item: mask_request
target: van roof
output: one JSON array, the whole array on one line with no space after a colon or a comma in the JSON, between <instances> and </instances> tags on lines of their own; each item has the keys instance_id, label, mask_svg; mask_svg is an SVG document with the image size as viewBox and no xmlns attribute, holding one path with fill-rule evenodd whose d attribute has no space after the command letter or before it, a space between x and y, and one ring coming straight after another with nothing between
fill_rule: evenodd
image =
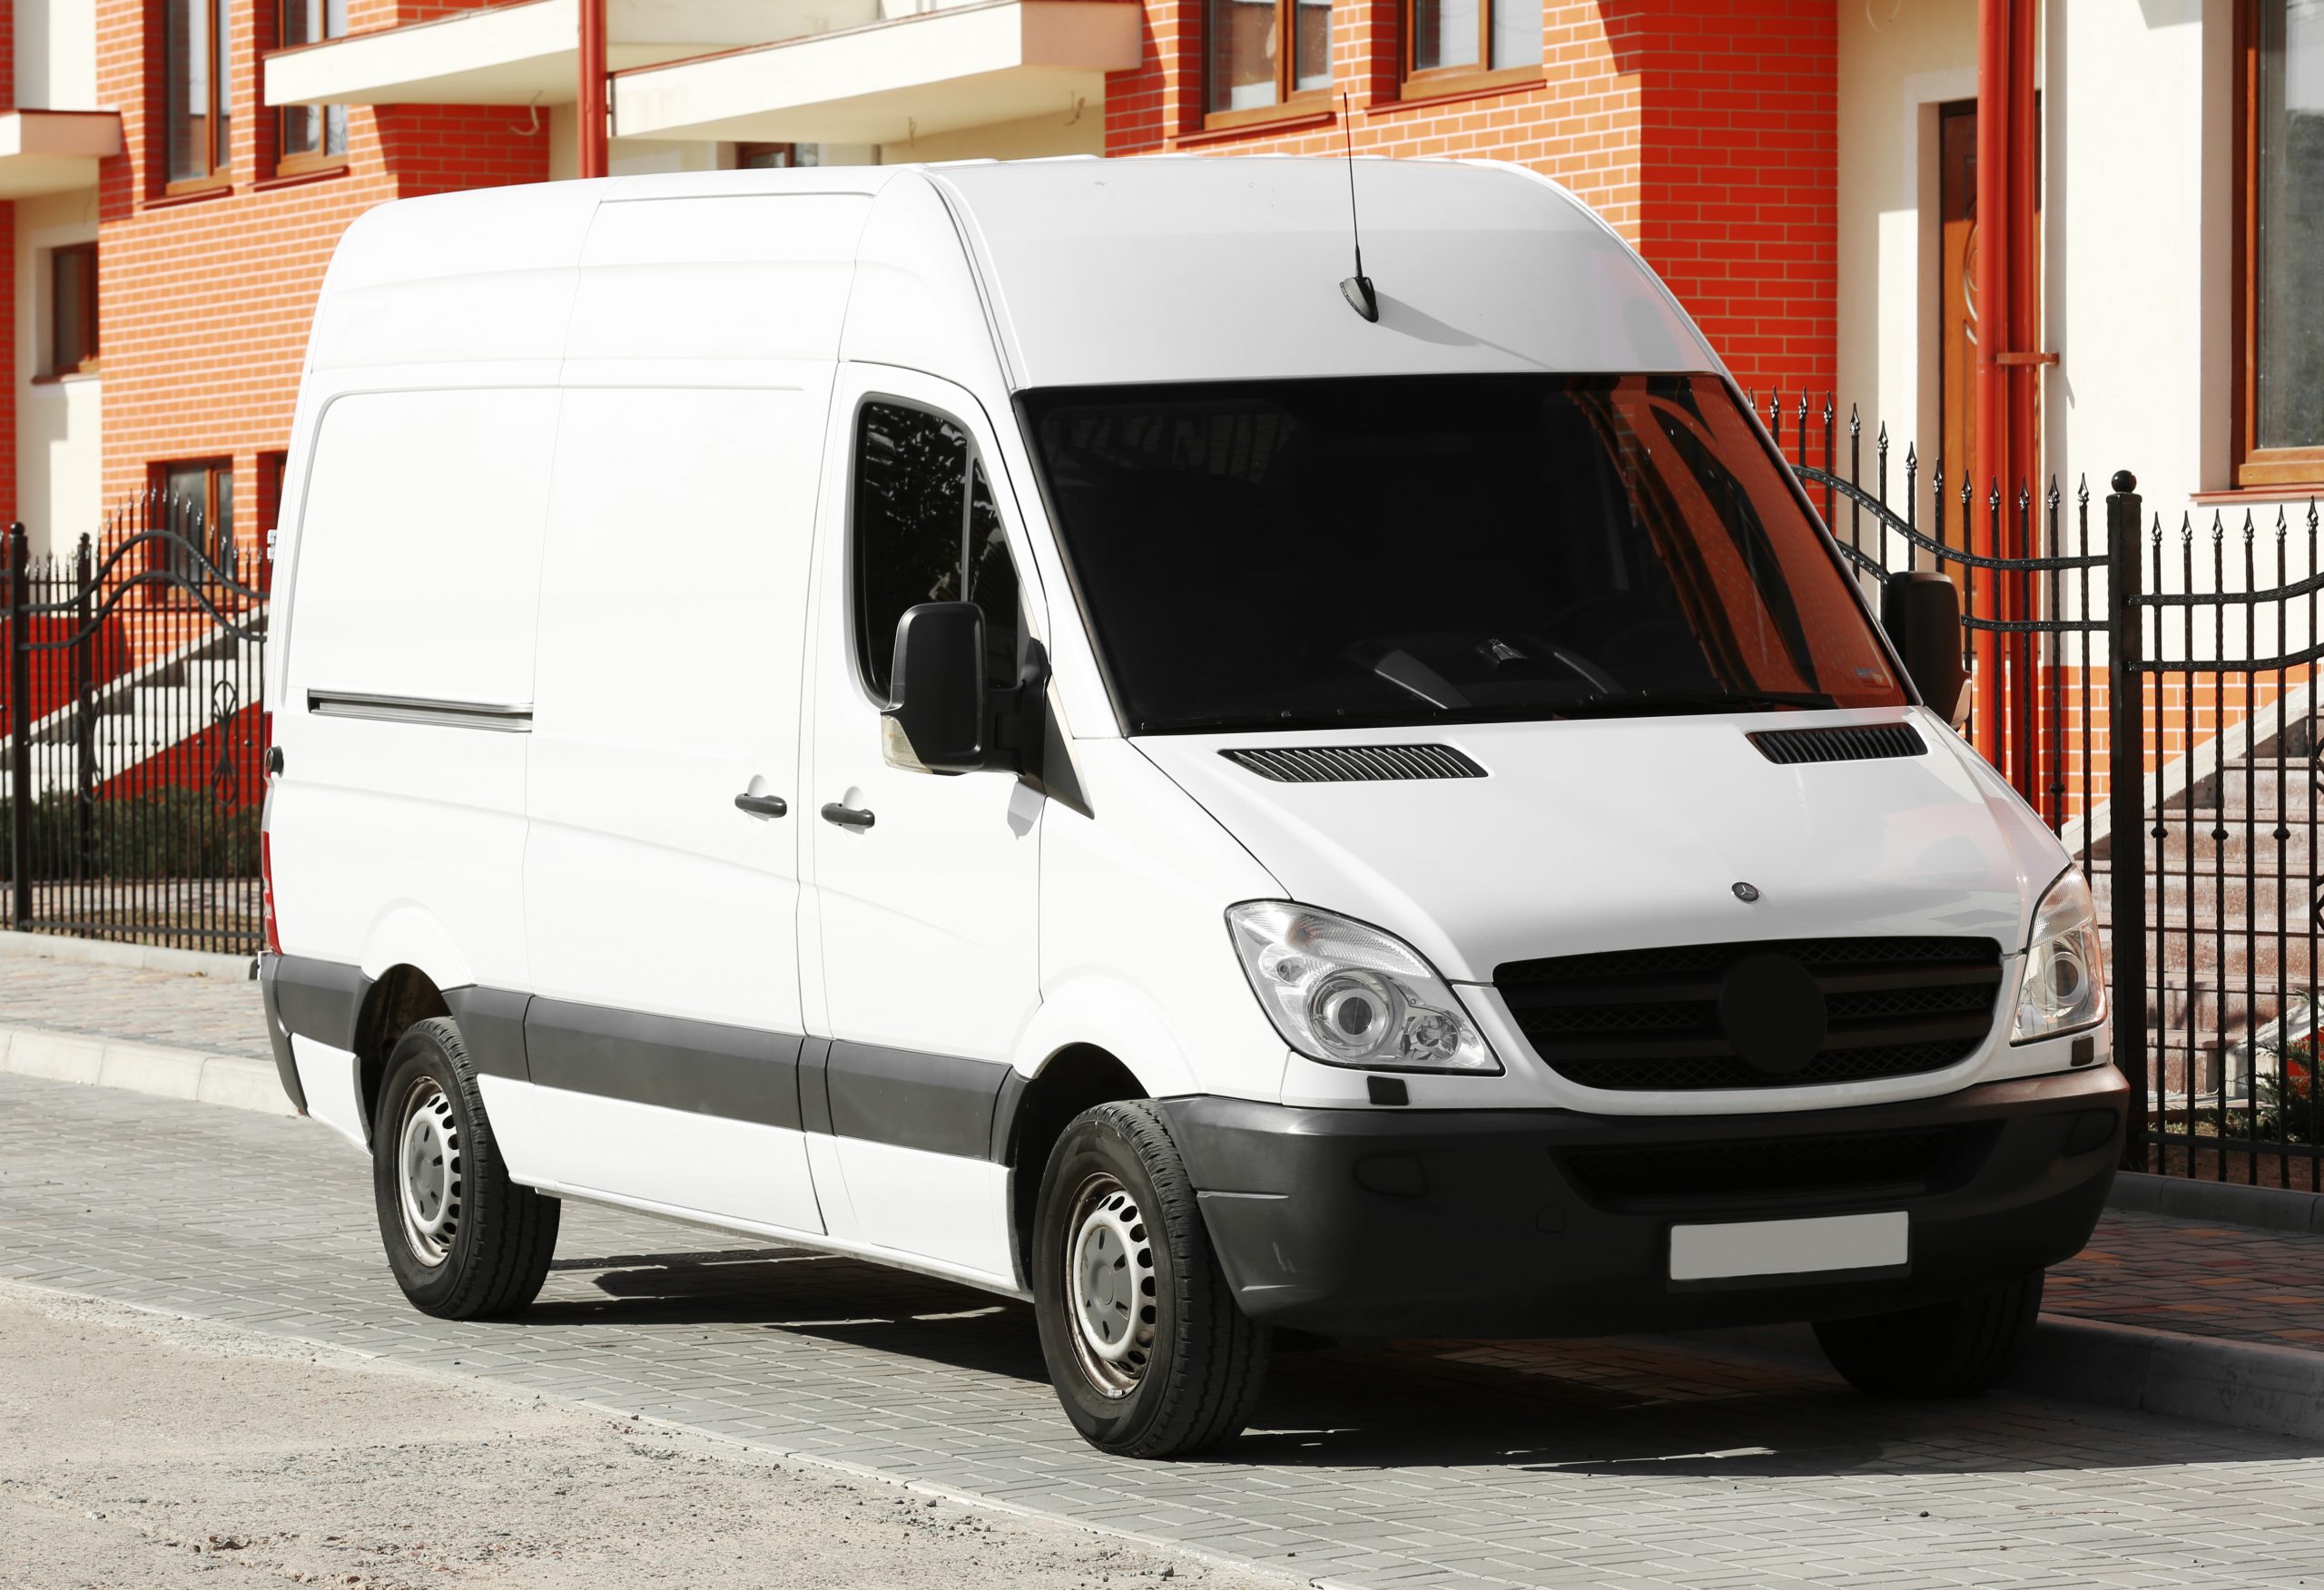
<instances>
[{"instance_id":1,"label":"van roof","mask_svg":"<svg viewBox=\"0 0 2324 1590\"><path fill-rule=\"evenodd\" d=\"M962 244L972 260L1007 381L1013 389L1133 382L1459 372L1720 370L1720 362L1658 279L1606 224L1566 190L1521 167L1486 162L1172 155L668 174L468 191L388 204L351 227L332 266L325 297L397 282L575 270L600 203L717 195L855 193L888 205L926 205L931 187L952 216L950 239L919 226L931 277L959 270ZM1340 281L1354 272L1350 180L1366 270L1379 295L1380 322L1366 324L1342 295Z\"/></svg>"}]
</instances>

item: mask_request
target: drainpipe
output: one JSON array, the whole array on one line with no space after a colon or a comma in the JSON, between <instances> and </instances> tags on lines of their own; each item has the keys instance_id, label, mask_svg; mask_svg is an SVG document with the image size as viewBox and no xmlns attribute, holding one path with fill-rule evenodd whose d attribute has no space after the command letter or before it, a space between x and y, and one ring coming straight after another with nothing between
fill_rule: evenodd
<instances>
[{"instance_id":1,"label":"drainpipe","mask_svg":"<svg viewBox=\"0 0 2324 1590\"><path fill-rule=\"evenodd\" d=\"M578 174L584 179L606 176L608 168L606 41L606 0L577 0L579 12L577 137Z\"/></svg>"},{"instance_id":2,"label":"drainpipe","mask_svg":"<svg viewBox=\"0 0 2324 1590\"><path fill-rule=\"evenodd\" d=\"M1976 287L1981 313L1975 369L1977 455L1985 478L1974 482L1972 548L1994 556L2031 556L2016 504L2021 489L2039 496L2036 422L2039 369L2048 358L2037 351L2038 318L2036 152L2039 135L2035 82L2036 0L1980 0L1978 52L1977 223ZM2006 754L2003 743L2003 648L1993 632L1979 632L1975 637L1977 747L1988 759L2008 766L2013 781L2031 801L2039 789L2033 721L2008 723ZM1984 589L1974 610L2008 621L2036 616L2017 609L2022 582L1999 580L1980 570ZM2003 504L1998 536L1986 506L1987 494L1998 483ZM2019 680L2012 692L2021 702L2032 700L2031 681Z\"/></svg>"}]
</instances>

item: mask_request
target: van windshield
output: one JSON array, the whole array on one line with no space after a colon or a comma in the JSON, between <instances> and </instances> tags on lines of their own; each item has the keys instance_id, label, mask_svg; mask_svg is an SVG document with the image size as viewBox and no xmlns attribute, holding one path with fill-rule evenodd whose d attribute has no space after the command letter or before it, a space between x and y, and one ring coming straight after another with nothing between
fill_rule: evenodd
<instances>
[{"instance_id":1,"label":"van windshield","mask_svg":"<svg viewBox=\"0 0 2324 1590\"><path fill-rule=\"evenodd\" d=\"M1393 378L1040 390L1020 398L1071 571L1132 732L1421 724L1806 707L1901 705L1906 698L1846 576L1724 380L1710 375Z\"/></svg>"}]
</instances>

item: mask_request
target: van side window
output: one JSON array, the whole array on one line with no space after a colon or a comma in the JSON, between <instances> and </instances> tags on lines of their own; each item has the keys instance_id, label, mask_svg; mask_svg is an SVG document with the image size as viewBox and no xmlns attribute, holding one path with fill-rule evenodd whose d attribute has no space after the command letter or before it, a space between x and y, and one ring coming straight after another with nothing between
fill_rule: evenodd
<instances>
[{"instance_id":1,"label":"van side window","mask_svg":"<svg viewBox=\"0 0 2324 1590\"><path fill-rule=\"evenodd\" d=\"M989 684L997 688L1015 682L1020 633L1018 581L984 467L967 433L953 421L932 412L889 403L869 403L860 412L853 502L853 601L859 662L863 679L876 698L888 699L895 626L906 609L921 603L968 600L981 605L986 620Z\"/></svg>"}]
</instances>

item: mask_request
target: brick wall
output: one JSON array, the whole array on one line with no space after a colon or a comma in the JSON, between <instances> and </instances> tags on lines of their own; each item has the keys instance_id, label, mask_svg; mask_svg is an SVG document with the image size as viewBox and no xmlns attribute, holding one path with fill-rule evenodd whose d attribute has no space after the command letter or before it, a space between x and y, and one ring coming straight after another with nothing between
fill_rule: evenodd
<instances>
[{"instance_id":1,"label":"brick wall","mask_svg":"<svg viewBox=\"0 0 2324 1590\"><path fill-rule=\"evenodd\" d=\"M278 118L260 104L259 56L272 45L273 5L265 0L234 0L231 185L180 198L163 193L157 10L140 0L99 0L98 95L122 111L124 153L103 170L100 198L101 337L103 353L103 494L114 503L145 486L152 466L171 460L231 456L235 469L238 535L254 541L262 522L263 456L286 447L314 301L332 250L345 227L368 208L394 199L462 188L547 180L548 131L522 107L355 107L350 112L349 156L343 171L299 178L274 177ZM360 32L469 8L458 4L354 0L350 27Z\"/></svg>"},{"instance_id":2,"label":"brick wall","mask_svg":"<svg viewBox=\"0 0 2324 1590\"><path fill-rule=\"evenodd\" d=\"M1282 122L1218 132L1203 132L1200 0L1147 0L1142 64L1108 79L1108 153L1158 152L1339 153L1348 139L1361 154L1485 156L1524 163L1567 185L1634 243L1696 317L1745 387L1831 382L1837 330L1837 20L1831 0L1544 0L1543 75L1537 85L1407 101L1399 98L1403 11L1396 0L1337 0L1332 29L1335 80L1350 100L1344 129L1335 101Z\"/></svg>"}]
</instances>

